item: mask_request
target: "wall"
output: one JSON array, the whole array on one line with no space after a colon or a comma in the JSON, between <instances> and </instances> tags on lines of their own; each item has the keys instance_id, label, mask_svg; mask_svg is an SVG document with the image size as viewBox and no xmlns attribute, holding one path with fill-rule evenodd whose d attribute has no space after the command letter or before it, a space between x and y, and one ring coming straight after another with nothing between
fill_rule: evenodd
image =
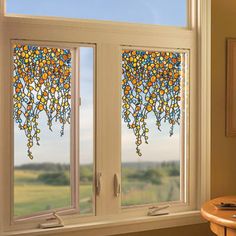
<instances>
[{"instance_id":1,"label":"wall","mask_svg":"<svg viewBox=\"0 0 236 236\"><path fill-rule=\"evenodd\" d=\"M226 83L226 38L236 38L236 0L230 0L225 1L217 0L212 0L212 73L212 144L212 197L223 195L221 194L231 195L236 193L236 189L234 180L236 179L236 159L235 157L236 137L225 137L225 107L226 97L225 93Z\"/></svg>"},{"instance_id":2,"label":"wall","mask_svg":"<svg viewBox=\"0 0 236 236\"><path fill-rule=\"evenodd\" d=\"M206 224L197 224L199 225L194 225L190 226L180 227L165 229L150 231L135 233L127 234L118 236L191 236L213 236L213 235L210 231L209 226Z\"/></svg>"},{"instance_id":3,"label":"wall","mask_svg":"<svg viewBox=\"0 0 236 236\"><path fill-rule=\"evenodd\" d=\"M2 222L2 217L0 217L0 234L1 236ZM0 33L0 51L2 51L2 46L1 48L2 42L2 38ZM1 59L3 57L0 57L0 75L1 73L2 64ZM0 32L2 32L2 23L0 18ZM0 150L1 150L3 149L2 142L0 142ZM2 209L1 200L0 202L0 209ZM3 180L0 180L0 186L2 186L2 185L1 181ZM2 105L1 101L0 102L0 106ZM0 166L1 164L1 158L0 160ZM0 101L1 100L2 100L1 98ZM1 130L1 126L0 128Z\"/></svg>"}]
</instances>

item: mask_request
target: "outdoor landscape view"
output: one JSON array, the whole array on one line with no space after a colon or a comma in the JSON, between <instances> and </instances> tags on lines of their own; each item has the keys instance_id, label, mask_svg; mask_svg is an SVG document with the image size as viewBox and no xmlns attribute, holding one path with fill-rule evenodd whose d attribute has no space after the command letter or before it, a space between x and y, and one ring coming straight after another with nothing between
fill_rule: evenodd
<instances>
[{"instance_id":1,"label":"outdoor landscape view","mask_svg":"<svg viewBox=\"0 0 236 236\"><path fill-rule=\"evenodd\" d=\"M41 164L27 164L19 166L15 168L15 191L16 195L15 208L15 216L25 216L37 212L57 208L65 207L70 205L70 192L69 165L52 163L45 163ZM138 205L149 203L155 203L169 201L179 200L179 193L180 184L179 173L179 161L170 161L168 162L144 162L140 166L138 162L135 162L126 163L122 165L122 202L123 206ZM85 164L80 166L80 208L81 214L87 214L92 212L93 204L92 200L93 166L90 164Z\"/></svg>"}]
</instances>

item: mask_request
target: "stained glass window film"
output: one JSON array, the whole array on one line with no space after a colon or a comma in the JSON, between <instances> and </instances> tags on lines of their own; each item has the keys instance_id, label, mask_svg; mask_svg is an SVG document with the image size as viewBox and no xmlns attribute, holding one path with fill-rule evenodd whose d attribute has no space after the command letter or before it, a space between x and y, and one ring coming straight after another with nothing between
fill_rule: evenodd
<instances>
[{"instance_id":1,"label":"stained glass window film","mask_svg":"<svg viewBox=\"0 0 236 236\"><path fill-rule=\"evenodd\" d=\"M44 115L47 119L47 126L51 131L53 127L53 123L57 122L61 124L60 136L64 136L65 124L70 124L71 112L71 68L71 53L69 49L51 48L27 45L14 45L14 59L13 82L14 96L13 94L14 106L13 114L15 122L18 124L19 129L22 130L27 138L27 154L29 158L33 159L32 148L35 144L40 146L40 135L41 131L39 122L40 116Z\"/></svg>"},{"instance_id":2,"label":"stained glass window film","mask_svg":"<svg viewBox=\"0 0 236 236\"><path fill-rule=\"evenodd\" d=\"M128 0L130 1L122 0L117 1L101 0L72 0L68 1L64 0L50 0L46 1L28 0L6 0L6 9L7 13L19 14L35 16L55 16L84 19L103 20L122 22L141 23L150 24L154 24L178 26L187 26L187 0L168 0L164 1L158 0Z\"/></svg>"},{"instance_id":3,"label":"stained glass window film","mask_svg":"<svg viewBox=\"0 0 236 236\"><path fill-rule=\"evenodd\" d=\"M184 99L185 61L186 53L170 51L140 50L131 50L130 49L122 51L122 206L137 205L157 202L176 201L180 200L180 182L181 142L181 133L182 117L183 112L182 110Z\"/></svg>"}]
</instances>

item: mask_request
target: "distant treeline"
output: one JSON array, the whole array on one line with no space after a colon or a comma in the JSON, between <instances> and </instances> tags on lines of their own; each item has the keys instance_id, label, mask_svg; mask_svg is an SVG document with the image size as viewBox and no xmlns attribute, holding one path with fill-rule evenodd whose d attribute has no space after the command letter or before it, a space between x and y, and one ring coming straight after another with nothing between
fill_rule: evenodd
<instances>
[{"instance_id":1,"label":"distant treeline","mask_svg":"<svg viewBox=\"0 0 236 236\"><path fill-rule=\"evenodd\" d=\"M56 172L59 171L69 171L70 169L70 165L68 164L46 162L44 163L33 163L20 165L15 167L16 170L25 170L44 171ZM162 162L130 162L122 163L122 168L141 169L160 168L171 168L171 169L175 168L179 169L180 164L179 161L166 161ZM81 168L85 167L88 168L92 168L92 164L81 164Z\"/></svg>"},{"instance_id":2,"label":"distant treeline","mask_svg":"<svg viewBox=\"0 0 236 236\"><path fill-rule=\"evenodd\" d=\"M35 163L25 164L18 166L15 167L16 170L27 170L42 171L53 172L68 171L70 170L70 166L69 164L53 163L47 162L49 163L44 162L46 163Z\"/></svg>"},{"instance_id":3,"label":"distant treeline","mask_svg":"<svg viewBox=\"0 0 236 236\"><path fill-rule=\"evenodd\" d=\"M122 165L122 177L123 181L129 179L127 180L148 182L157 185L162 184L163 177L169 177L180 176L180 162L178 161L167 161L165 162L159 162L161 163L153 162L144 162L126 163Z\"/></svg>"},{"instance_id":4,"label":"distant treeline","mask_svg":"<svg viewBox=\"0 0 236 236\"><path fill-rule=\"evenodd\" d=\"M122 164L122 180L130 180L148 182L152 183L157 185L162 183L163 177L168 176L168 177L180 175L180 165L179 161L170 161L166 162L159 162L161 163L153 162L134 162L126 163ZM19 166L15 167L16 170L35 171L39 171L41 172L38 178L39 181L50 185L68 185L70 181L69 172L70 168L69 164L51 163L32 163L30 164L26 164ZM85 184L93 181L93 168L92 164L85 164L80 166L80 180L81 184Z\"/></svg>"}]
</instances>

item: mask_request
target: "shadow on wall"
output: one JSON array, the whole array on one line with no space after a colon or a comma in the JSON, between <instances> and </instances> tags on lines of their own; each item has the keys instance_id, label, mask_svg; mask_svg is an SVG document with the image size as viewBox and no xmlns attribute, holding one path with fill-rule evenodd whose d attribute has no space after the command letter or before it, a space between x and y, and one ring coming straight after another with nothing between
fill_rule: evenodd
<instances>
[{"instance_id":1,"label":"shadow on wall","mask_svg":"<svg viewBox=\"0 0 236 236\"><path fill-rule=\"evenodd\" d=\"M191 225L183 227L179 227L164 229L149 231L140 232L136 233L130 233L116 236L191 236L214 236L214 235L210 230L209 226L206 222L205 224L201 224Z\"/></svg>"}]
</instances>

